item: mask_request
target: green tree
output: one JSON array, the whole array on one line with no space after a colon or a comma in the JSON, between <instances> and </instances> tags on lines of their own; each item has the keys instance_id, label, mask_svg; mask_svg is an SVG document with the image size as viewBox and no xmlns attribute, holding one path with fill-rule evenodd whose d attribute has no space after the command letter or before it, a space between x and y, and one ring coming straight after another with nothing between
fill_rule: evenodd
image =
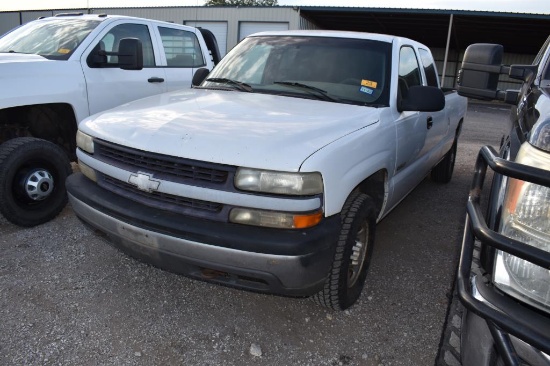
<instances>
[{"instance_id":1,"label":"green tree","mask_svg":"<svg viewBox=\"0 0 550 366\"><path fill-rule=\"evenodd\" d=\"M278 1L276 0L207 0L204 6L278 6Z\"/></svg>"}]
</instances>

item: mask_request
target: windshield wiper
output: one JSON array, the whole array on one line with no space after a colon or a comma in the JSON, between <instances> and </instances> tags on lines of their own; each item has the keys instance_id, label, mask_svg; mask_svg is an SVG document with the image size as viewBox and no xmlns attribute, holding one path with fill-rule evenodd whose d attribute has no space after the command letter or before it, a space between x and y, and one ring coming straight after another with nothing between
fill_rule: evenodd
<instances>
[{"instance_id":1,"label":"windshield wiper","mask_svg":"<svg viewBox=\"0 0 550 366\"><path fill-rule=\"evenodd\" d=\"M291 86L300 88L315 92L317 93L315 94L309 93L309 94L317 96L318 98L322 100L334 102L338 102L339 100L328 95L328 92L322 89L309 85L297 82L285 81L276 81L272 84L277 84Z\"/></svg>"},{"instance_id":2,"label":"windshield wiper","mask_svg":"<svg viewBox=\"0 0 550 366\"><path fill-rule=\"evenodd\" d=\"M226 78L207 78L206 81L219 83L230 84L236 86L239 90L248 92L252 92L253 88L249 85L245 83L238 81Z\"/></svg>"}]
</instances>

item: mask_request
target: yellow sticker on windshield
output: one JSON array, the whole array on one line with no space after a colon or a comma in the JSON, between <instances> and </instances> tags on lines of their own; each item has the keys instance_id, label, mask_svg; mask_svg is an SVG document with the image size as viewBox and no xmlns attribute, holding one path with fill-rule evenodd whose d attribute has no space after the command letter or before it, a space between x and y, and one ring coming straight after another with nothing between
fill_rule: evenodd
<instances>
[{"instance_id":1,"label":"yellow sticker on windshield","mask_svg":"<svg viewBox=\"0 0 550 366\"><path fill-rule=\"evenodd\" d=\"M63 48L59 48L57 52L61 54L67 54L71 52L71 50L69 49Z\"/></svg>"},{"instance_id":2,"label":"yellow sticker on windshield","mask_svg":"<svg viewBox=\"0 0 550 366\"><path fill-rule=\"evenodd\" d=\"M361 81L361 85L364 86L372 88L376 88L377 86L377 82L364 79Z\"/></svg>"}]
</instances>

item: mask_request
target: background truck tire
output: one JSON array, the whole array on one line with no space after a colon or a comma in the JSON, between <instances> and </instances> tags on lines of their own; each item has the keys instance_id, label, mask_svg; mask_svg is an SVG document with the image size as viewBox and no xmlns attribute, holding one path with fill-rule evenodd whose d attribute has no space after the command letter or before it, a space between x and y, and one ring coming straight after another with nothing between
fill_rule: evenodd
<instances>
[{"instance_id":1,"label":"background truck tire","mask_svg":"<svg viewBox=\"0 0 550 366\"><path fill-rule=\"evenodd\" d=\"M64 150L52 143L47 141L30 137L11 139L0 146L0 211L7 220L17 225L29 227L44 223L54 218L65 207L67 200L67 196L65 188L65 180L71 172L70 162Z\"/></svg>"},{"instance_id":2,"label":"background truck tire","mask_svg":"<svg viewBox=\"0 0 550 366\"><path fill-rule=\"evenodd\" d=\"M376 221L376 212L374 204L370 197L364 194L355 192L347 200L341 213L341 229L331 269L323 290L313 296L313 300L319 304L334 310L344 310L356 302L362 291L373 251L374 236Z\"/></svg>"},{"instance_id":3,"label":"background truck tire","mask_svg":"<svg viewBox=\"0 0 550 366\"><path fill-rule=\"evenodd\" d=\"M443 159L432 169L431 173L431 177L433 181L440 183L447 183L451 180L454 168L456 158L457 148L457 140L455 139L451 148L447 153Z\"/></svg>"}]
</instances>

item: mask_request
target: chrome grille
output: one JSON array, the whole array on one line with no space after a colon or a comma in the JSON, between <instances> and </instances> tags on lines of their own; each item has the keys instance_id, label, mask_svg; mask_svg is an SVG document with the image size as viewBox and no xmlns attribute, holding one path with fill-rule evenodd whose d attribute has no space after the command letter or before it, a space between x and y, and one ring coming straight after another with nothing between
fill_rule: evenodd
<instances>
[{"instance_id":1,"label":"chrome grille","mask_svg":"<svg viewBox=\"0 0 550 366\"><path fill-rule=\"evenodd\" d=\"M207 165L214 165L206 163L138 150L96 140L95 142L96 150L95 154L103 160L111 162L120 167L133 167L133 170L143 170L152 173L160 174L165 177L173 177L175 181L186 180L207 182L215 184L224 184L227 180L230 171L234 170L232 167L220 165L213 167Z\"/></svg>"},{"instance_id":2,"label":"chrome grille","mask_svg":"<svg viewBox=\"0 0 550 366\"><path fill-rule=\"evenodd\" d=\"M107 189L131 199L141 202L146 205L171 211L180 212L184 209L188 209L206 211L213 213L220 212L223 206L222 204L194 199L158 192L146 192L138 189L132 185L112 178L108 176L104 176L102 185Z\"/></svg>"}]
</instances>

